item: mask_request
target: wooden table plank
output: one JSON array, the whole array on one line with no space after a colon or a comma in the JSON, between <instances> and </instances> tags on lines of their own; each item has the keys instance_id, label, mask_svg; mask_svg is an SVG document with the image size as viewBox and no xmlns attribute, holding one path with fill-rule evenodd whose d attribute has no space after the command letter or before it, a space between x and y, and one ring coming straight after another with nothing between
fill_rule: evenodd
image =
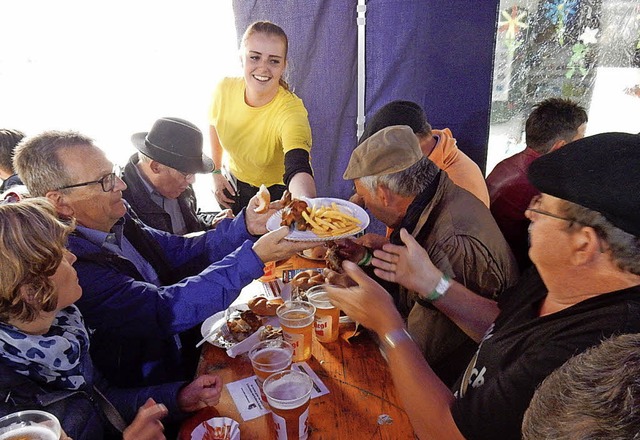
<instances>
[{"instance_id":1,"label":"wooden table plank","mask_svg":"<svg viewBox=\"0 0 640 440\"><path fill-rule=\"evenodd\" d=\"M341 338L335 343L322 344L314 340L312 350L312 358L307 362L330 390L329 394L313 399L310 406L310 439L368 439L391 440L415 439L407 414L400 408L386 363L375 343L366 332L348 341L343 338L353 332L353 325L341 325ZM206 344L203 348L198 373L220 374L225 384L251 376L253 371L247 355L229 358L222 349ZM275 437L270 415L263 416L249 421L243 421L226 387L216 408L220 415L232 418L240 423L241 437L248 439L270 439ZM385 414L391 417L391 424L378 424L378 417ZM211 416L210 412L194 416L202 421Z\"/></svg>"},{"instance_id":2,"label":"wooden table plank","mask_svg":"<svg viewBox=\"0 0 640 440\"><path fill-rule=\"evenodd\" d=\"M340 324L340 339L336 342L323 344L313 339L312 356L307 362L328 388L330 393L311 400L309 419L309 440L334 440L338 439L357 440L406 440L415 439L408 417L399 404L387 365L382 356L376 343L366 331L362 331L357 337L346 339L353 334L354 324ZM275 432L270 414L247 421L243 421L225 385L219 404L213 409L209 408L197 413L183 424L180 440L190 440L190 431L200 422L217 415L229 417L239 422L242 439L255 440L275 439ZM225 351L210 344L205 344L202 349L197 375L206 373L219 375L226 384L254 375L247 354L232 358L228 357ZM319 267L324 263L295 256L285 262L279 262L275 273L280 277L284 269ZM390 417L390 423L379 424L379 417L385 415Z\"/></svg>"}]
</instances>

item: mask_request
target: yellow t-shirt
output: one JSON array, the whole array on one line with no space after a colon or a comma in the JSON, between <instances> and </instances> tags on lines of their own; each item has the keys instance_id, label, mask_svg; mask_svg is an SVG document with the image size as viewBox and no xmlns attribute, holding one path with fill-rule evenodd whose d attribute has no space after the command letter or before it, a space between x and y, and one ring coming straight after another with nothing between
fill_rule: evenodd
<instances>
[{"instance_id":1,"label":"yellow t-shirt","mask_svg":"<svg viewBox=\"0 0 640 440\"><path fill-rule=\"evenodd\" d=\"M242 181L255 186L266 185L283 184L284 166L284 154L290 150L300 148L310 152L312 140L308 114L301 99L294 94L280 87L277 96L269 103L260 107L252 107L246 104L244 99L245 83L243 78L225 78L218 85L214 93L210 114L210 124L216 128L224 153L224 161L235 177Z\"/></svg>"}]
</instances>

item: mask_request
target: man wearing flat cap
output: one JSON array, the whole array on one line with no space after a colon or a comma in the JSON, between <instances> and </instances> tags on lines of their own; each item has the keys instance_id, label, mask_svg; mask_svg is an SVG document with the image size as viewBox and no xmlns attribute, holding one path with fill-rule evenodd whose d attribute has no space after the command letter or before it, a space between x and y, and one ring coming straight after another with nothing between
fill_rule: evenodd
<instances>
[{"instance_id":1,"label":"man wearing flat cap","mask_svg":"<svg viewBox=\"0 0 640 440\"><path fill-rule=\"evenodd\" d=\"M375 252L372 262L377 275L386 281L398 282L427 300L453 320L480 345L462 376L451 390L439 380L407 333L401 316L390 308L392 301L382 287L349 262L343 264L345 271L359 286L348 289L328 288L331 300L351 318L377 333L383 344L396 389L418 437L434 439L483 439L520 440L523 417L536 388L549 374L573 356L615 335L640 332L640 146L640 135L621 133L604 133L572 142L535 160L528 169L528 178L542 194L532 200L526 214L531 221L529 254L534 266L496 302L475 294L458 281L446 282L446 273L434 265L433 256L424 250L406 230L399 232L404 246L389 245Z\"/></svg>"},{"instance_id":2,"label":"man wearing flat cap","mask_svg":"<svg viewBox=\"0 0 640 440\"><path fill-rule=\"evenodd\" d=\"M131 157L124 169L122 178L127 185L122 197L127 200L140 219L149 226L179 235L206 230L212 227L212 222L207 223L197 215L197 201L192 187L197 173L209 173L213 171L213 161L203 154L203 137L201 132L194 124L179 118L166 117L157 120L149 132L135 133L131 139L138 152Z\"/></svg>"},{"instance_id":3,"label":"man wearing flat cap","mask_svg":"<svg viewBox=\"0 0 640 440\"><path fill-rule=\"evenodd\" d=\"M390 238L392 243L400 244L399 229L406 228L429 253L440 270L487 298L495 299L508 287L515 283L518 275L514 259L487 206L468 191L459 187L422 152L417 137L409 126L390 126L379 131L362 142L353 152L343 178L353 179L357 195L362 198L367 209L388 227L394 230ZM426 357L440 378L452 385L466 365L469 357L478 345L460 330L452 321L427 302L421 300L411 291L395 284L391 289L399 311L407 319L409 331L421 347ZM369 237L365 236L360 240L365 243Z\"/></svg>"}]
</instances>

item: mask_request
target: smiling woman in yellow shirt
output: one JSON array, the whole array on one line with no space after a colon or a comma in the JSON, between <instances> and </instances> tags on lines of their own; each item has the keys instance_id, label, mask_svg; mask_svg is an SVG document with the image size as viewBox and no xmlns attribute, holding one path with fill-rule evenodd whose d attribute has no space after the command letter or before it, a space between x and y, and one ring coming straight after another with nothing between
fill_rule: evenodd
<instances>
[{"instance_id":1,"label":"smiling woman in yellow shirt","mask_svg":"<svg viewBox=\"0 0 640 440\"><path fill-rule=\"evenodd\" d=\"M213 175L215 197L222 207L231 207L236 214L245 206L261 184L265 184L269 189L272 199L280 198L287 186L294 197L304 196L315 197L316 190L310 163L311 133L307 112L301 99L288 89L288 85L282 78L287 62L288 41L285 32L278 26L269 22L256 22L246 30L242 40L241 55L244 78L224 78L216 87L210 114L210 132L212 155L216 168ZM228 173L220 173L223 164Z\"/></svg>"}]
</instances>

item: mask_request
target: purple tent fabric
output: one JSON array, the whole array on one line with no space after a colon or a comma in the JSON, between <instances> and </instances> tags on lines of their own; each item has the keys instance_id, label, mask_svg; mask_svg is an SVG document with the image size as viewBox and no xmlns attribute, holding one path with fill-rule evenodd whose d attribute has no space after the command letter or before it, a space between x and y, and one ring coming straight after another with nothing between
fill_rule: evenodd
<instances>
[{"instance_id":1,"label":"purple tent fabric","mask_svg":"<svg viewBox=\"0 0 640 440\"><path fill-rule=\"evenodd\" d=\"M233 4L236 20L236 29L240 37L249 24L258 20L269 20L283 28L289 39L289 73L288 80L294 91L303 101L308 111L313 136L312 161L319 196L349 197L352 184L343 180L342 175L356 141L357 93L357 33L355 4L344 0L308 1L301 0L273 1L258 1L234 0Z\"/></svg>"},{"instance_id":2,"label":"purple tent fabric","mask_svg":"<svg viewBox=\"0 0 640 440\"><path fill-rule=\"evenodd\" d=\"M484 169L489 127L493 53L499 0L479 1L470 0L369 0L367 4L366 25L366 115L370 115L383 105L394 99L406 99L416 101L424 107L430 122L435 128L450 127L463 150ZM315 1L295 0L234 0L233 4L239 37L251 22L266 19L279 24L289 36L290 82L307 107L313 134L312 164L314 169L319 195L346 198L352 193L352 183L343 181L342 175L351 152L356 145L357 89L357 48L356 1L332 0Z\"/></svg>"}]
</instances>

